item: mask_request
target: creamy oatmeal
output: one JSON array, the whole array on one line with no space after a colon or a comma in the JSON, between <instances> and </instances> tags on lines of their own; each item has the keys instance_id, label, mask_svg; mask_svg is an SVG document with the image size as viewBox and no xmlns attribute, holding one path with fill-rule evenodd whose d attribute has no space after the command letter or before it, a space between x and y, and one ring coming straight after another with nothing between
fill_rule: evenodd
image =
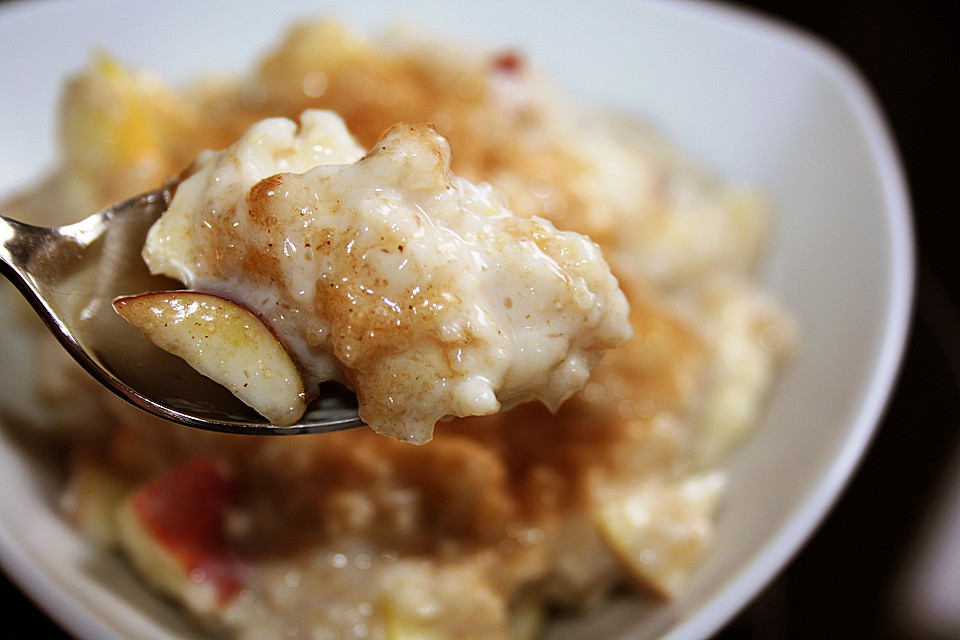
<instances>
[{"instance_id":1,"label":"creamy oatmeal","mask_svg":"<svg viewBox=\"0 0 960 640\"><path fill-rule=\"evenodd\" d=\"M500 192L518 231L546 223L595 241L627 299L633 337L605 354L581 389L552 413L543 403L527 403L490 415L440 422L430 442L417 447L366 429L320 436L257 438L207 433L165 424L96 389L38 330L36 341L49 365L37 381L38 402L46 403L42 434L70 458L64 512L90 540L125 557L140 577L211 632L233 638L526 640L542 634L555 610L574 615L599 605L626 584L641 598L668 598L678 592L709 548L725 487L717 462L754 424L792 342L791 321L753 275L770 224L761 198L692 166L657 135L639 126L623 127L558 95L517 52L467 52L402 34L369 39L323 19L296 25L257 66L239 77L175 87L102 55L69 84L62 104L62 167L45 186L5 207L23 218L33 211L92 211L180 174L203 149L226 149L264 118L296 119L309 110L333 111L356 139L355 156L373 147L397 123L429 124L449 143L452 174ZM276 182L295 192L312 169L297 165ZM187 248L180 253L179 268L196 264ZM489 300L506 308L506 295Z\"/></svg>"},{"instance_id":2,"label":"creamy oatmeal","mask_svg":"<svg viewBox=\"0 0 960 640\"><path fill-rule=\"evenodd\" d=\"M597 246L579 233L558 231L547 219L514 217L502 195L487 184L474 184L451 174L449 143L429 125L397 124L364 156L337 115L326 111L306 111L297 130L290 119L268 119L256 124L226 151L205 153L178 187L168 210L149 232L143 256L153 272L176 278L193 289L216 293L256 311L300 361L308 390L327 380L346 382L357 391L360 417L376 431L416 443L428 442L438 419L494 414L503 406L537 398L555 411L566 398L583 388L591 370L606 352L630 337L626 300Z\"/></svg>"}]
</instances>

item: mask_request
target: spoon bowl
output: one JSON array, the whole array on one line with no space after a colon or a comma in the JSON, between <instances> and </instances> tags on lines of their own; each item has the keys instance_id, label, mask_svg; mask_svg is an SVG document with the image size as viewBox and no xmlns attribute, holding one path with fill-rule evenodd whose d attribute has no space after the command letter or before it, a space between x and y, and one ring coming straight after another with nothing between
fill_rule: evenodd
<instances>
[{"instance_id":1,"label":"spoon bowl","mask_svg":"<svg viewBox=\"0 0 960 640\"><path fill-rule=\"evenodd\" d=\"M157 347L116 313L111 304L116 297L152 291L183 288L178 282L150 273L140 255L148 230L169 205L171 191L166 187L111 206L75 224L58 228L38 227L0 215L0 271L14 284L69 353L103 385L132 404L156 416L188 426L225 433L271 435L333 432L362 426L353 395L334 383L325 384L302 418L295 425L280 427L271 424L217 383L199 374L181 359Z\"/></svg>"}]
</instances>

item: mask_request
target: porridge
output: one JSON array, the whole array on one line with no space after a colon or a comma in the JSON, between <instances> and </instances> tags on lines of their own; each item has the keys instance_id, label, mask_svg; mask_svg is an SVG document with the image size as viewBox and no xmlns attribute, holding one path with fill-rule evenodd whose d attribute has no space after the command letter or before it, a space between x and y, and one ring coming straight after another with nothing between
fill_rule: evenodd
<instances>
[{"instance_id":1,"label":"porridge","mask_svg":"<svg viewBox=\"0 0 960 640\"><path fill-rule=\"evenodd\" d=\"M149 232L143 254L151 270L207 292L215 292L256 311L292 351L304 372L307 390L326 380L344 381L357 391L360 417L376 431L416 443L428 442L438 419L495 414L502 406L536 398L553 409L584 386L589 373L606 351L630 337L626 301L596 245L575 232L560 232L544 218L516 218L496 190L452 176L448 142L427 125L397 124L364 155L333 112L306 111L298 132L290 119L261 120L224 152L205 154L177 189L169 208ZM299 419L283 402L281 420ZM172 322L153 330L180 333ZM289 394L295 398L302 384L295 384Z\"/></svg>"},{"instance_id":2,"label":"porridge","mask_svg":"<svg viewBox=\"0 0 960 640\"><path fill-rule=\"evenodd\" d=\"M628 585L641 597L670 598L679 591L709 547L725 488L718 462L754 424L793 341L792 322L754 275L771 223L761 197L690 164L653 131L592 112L561 96L520 53L455 50L404 32L368 39L330 20L296 24L256 66L236 78L205 79L181 88L101 54L64 89L61 124L62 162L52 179L4 207L7 214L50 224L69 222L38 212L93 211L181 175L207 149L228 149L255 127L279 126L292 145L316 120L328 120L330 161L282 168L280 176L258 175L243 189L308 193L320 183L349 199L356 192L332 185L330 175L385 158L374 150L381 138L399 152L418 144L456 176L443 178L466 200L499 210L493 250L502 237L550 237L547 248L525 244L531 253L488 259L509 269L492 278L484 313L525 312L515 269L543 254L564 268L553 285L577 318L558 317L566 333L590 326L583 344L562 344L540 365L521 355L500 360L480 350L462 373L495 364L503 380L481 384L482 407L426 412L415 431L404 432L405 414L381 431L422 442L440 416L431 441L418 446L365 429L317 436L257 438L203 432L163 423L101 391L38 329L38 361L46 363L35 392L46 413L35 429L70 460L64 512L91 541L124 556L144 581L214 632L233 638L529 640L542 632L554 611L585 612ZM160 231L146 257L191 287L211 289L207 259L193 244L162 248ZM300 363L305 384L328 377L361 387L359 376L276 330ZM254 289L232 273L218 279L228 286L212 291L247 305L266 318L306 288L260 291L258 299L240 299ZM443 341L430 329L413 343L432 358ZM553 394L551 371L570 376ZM405 391L410 398L439 391L428 386ZM528 380L527 366L546 373L541 381ZM396 267L400 249L379 259ZM499 410L527 397L545 398ZM378 364L369 375L390 375Z\"/></svg>"}]
</instances>

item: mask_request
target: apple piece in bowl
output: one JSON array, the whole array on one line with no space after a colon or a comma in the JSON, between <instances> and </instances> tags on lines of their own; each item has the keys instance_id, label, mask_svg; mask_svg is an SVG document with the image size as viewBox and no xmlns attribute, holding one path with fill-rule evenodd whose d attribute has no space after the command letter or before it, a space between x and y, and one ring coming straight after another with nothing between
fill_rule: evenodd
<instances>
[{"instance_id":1,"label":"apple piece in bowl","mask_svg":"<svg viewBox=\"0 0 960 640\"><path fill-rule=\"evenodd\" d=\"M268 326L252 312L233 301L211 294L192 291L147 292L114 300L114 308L128 322L140 329L147 338L163 349L183 359L196 370L229 389L232 393L275 425L284 426L294 423L306 409L306 398L303 382L296 363Z\"/></svg>"},{"instance_id":2,"label":"apple piece in bowl","mask_svg":"<svg viewBox=\"0 0 960 640\"><path fill-rule=\"evenodd\" d=\"M724 483L723 476L718 472L707 472L670 481L655 479L639 485L607 486L600 490L592 513L594 522L610 549L620 558L632 577L664 599L670 599L677 595L695 565L710 546L712 531L711 521L717 509Z\"/></svg>"},{"instance_id":3,"label":"apple piece in bowl","mask_svg":"<svg viewBox=\"0 0 960 640\"><path fill-rule=\"evenodd\" d=\"M241 587L238 560L230 550L225 531L226 521L236 494L234 479L220 464L210 458L198 457L183 462L138 488L120 504L117 511L117 540L130 559L156 588L171 595L184 595L191 608L198 614L212 613L236 595Z\"/></svg>"}]
</instances>

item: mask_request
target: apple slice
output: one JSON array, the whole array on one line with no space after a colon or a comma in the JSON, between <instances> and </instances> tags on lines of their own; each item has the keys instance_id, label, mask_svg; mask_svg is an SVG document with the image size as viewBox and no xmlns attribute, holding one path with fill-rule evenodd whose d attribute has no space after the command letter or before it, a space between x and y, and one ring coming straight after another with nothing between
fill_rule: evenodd
<instances>
[{"instance_id":1,"label":"apple slice","mask_svg":"<svg viewBox=\"0 0 960 640\"><path fill-rule=\"evenodd\" d=\"M385 631L387 640L449 640L450 636L433 626L427 621L422 621L400 615L395 610L388 608L385 617Z\"/></svg>"},{"instance_id":2,"label":"apple slice","mask_svg":"<svg viewBox=\"0 0 960 640\"><path fill-rule=\"evenodd\" d=\"M503 627L506 611L505 595L491 576L489 565L481 554L445 562L433 562L416 557L402 558L391 564L381 575L379 585L382 595L381 601L385 640L443 640L485 638L505 638Z\"/></svg>"},{"instance_id":3,"label":"apple slice","mask_svg":"<svg viewBox=\"0 0 960 640\"><path fill-rule=\"evenodd\" d=\"M117 542L117 508L132 491L136 487L133 483L100 461L93 452L83 451L76 455L71 465L71 474L63 501L64 506L75 526L89 539L104 547L113 547Z\"/></svg>"},{"instance_id":4,"label":"apple slice","mask_svg":"<svg viewBox=\"0 0 960 640\"><path fill-rule=\"evenodd\" d=\"M546 625L547 617L547 607L540 597L527 596L522 597L511 603L510 612L510 638L517 640L534 640L543 636L543 631Z\"/></svg>"},{"instance_id":5,"label":"apple slice","mask_svg":"<svg viewBox=\"0 0 960 640\"><path fill-rule=\"evenodd\" d=\"M594 521L608 545L635 579L665 599L672 598L683 585L696 562L701 558L711 542L713 527L712 519L718 505L724 483L723 477L717 473L708 473L671 481L653 480L637 487L605 488L592 509Z\"/></svg>"},{"instance_id":6,"label":"apple slice","mask_svg":"<svg viewBox=\"0 0 960 640\"><path fill-rule=\"evenodd\" d=\"M215 461L207 458L196 458L187 461L149 482L130 495L120 506L117 520L119 543L133 564L154 587L184 602L198 614L212 613L221 607L239 592L241 586L239 561L227 548L225 530L228 509L233 505L234 482Z\"/></svg>"},{"instance_id":7,"label":"apple slice","mask_svg":"<svg viewBox=\"0 0 960 640\"><path fill-rule=\"evenodd\" d=\"M192 291L169 291L148 293L118 298L113 303L115 309L126 321L140 329L146 337L163 349L182 358L196 370L229 389L232 393L275 425L283 426L293 424L306 410L306 397L300 372L292 358L267 325L245 307L219 296Z\"/></svg>"}]
</instances>

